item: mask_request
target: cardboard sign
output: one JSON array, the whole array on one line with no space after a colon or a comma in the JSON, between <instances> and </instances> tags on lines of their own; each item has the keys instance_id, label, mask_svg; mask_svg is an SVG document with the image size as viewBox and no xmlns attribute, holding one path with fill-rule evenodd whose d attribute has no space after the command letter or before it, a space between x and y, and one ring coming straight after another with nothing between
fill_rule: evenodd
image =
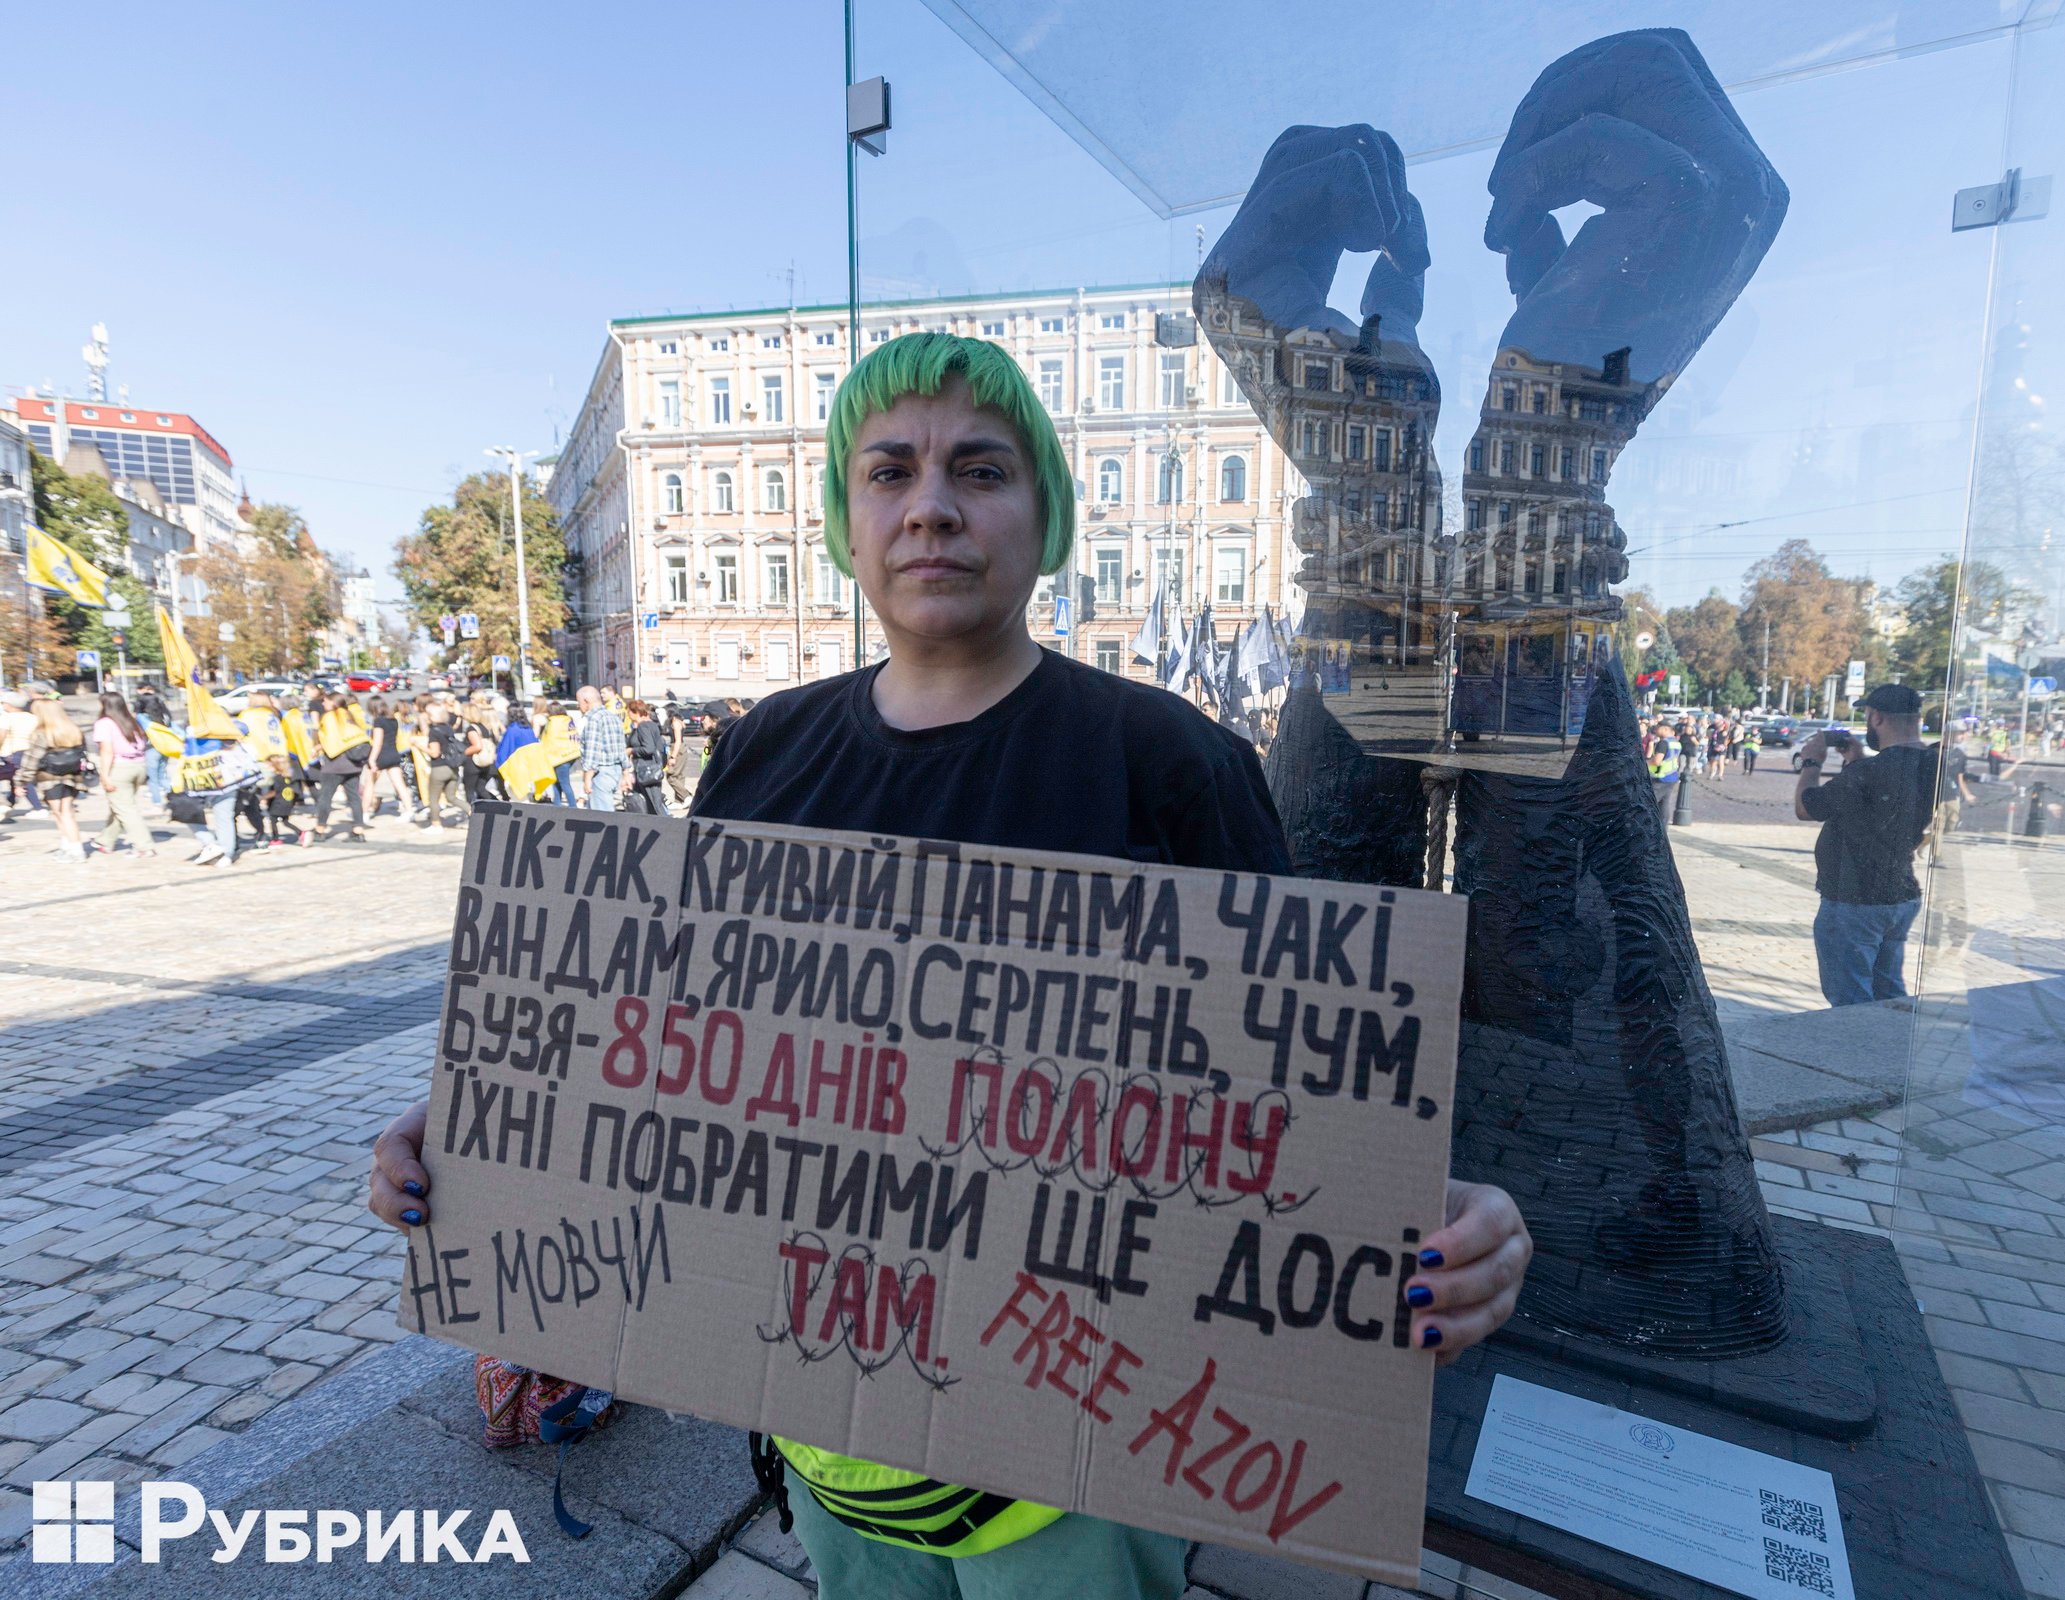
<instances>
[{"instance_id":1,"label":"cardboard sign","mask_svg":"<svg viewBox=\"0 0 2065 1600\"><path fill-rule=\"evenodd\" d=\"M1453 896L944 843L532 807L482 806L469 833L423 1158L433 1178L432 1224L411 1231L401 1307L405 1326L642 1401L911 1469L951 1483L1411 1584L1418 1574L1433 1354L1409 1348L1403 1291L1421 1237L1442 1221L1466 902Z\"/></svg>"}]
</instances>

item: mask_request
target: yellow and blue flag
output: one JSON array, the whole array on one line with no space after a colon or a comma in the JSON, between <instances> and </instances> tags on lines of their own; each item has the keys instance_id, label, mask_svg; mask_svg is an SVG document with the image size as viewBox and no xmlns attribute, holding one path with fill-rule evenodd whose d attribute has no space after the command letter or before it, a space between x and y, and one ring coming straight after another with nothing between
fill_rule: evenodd
<instances>
[{"instance_id":1,"label":"yellow and blue flag","mask_svg":"<svg viewBox=\"0 0 2065 1600\"><path fill-rule=\"evenodd\" d=\"M105 609L109 604L108 577L90 562L34 525L27 526L27 581L33 586L65 594L80 605Z\"/></svg>"}]
</instances>

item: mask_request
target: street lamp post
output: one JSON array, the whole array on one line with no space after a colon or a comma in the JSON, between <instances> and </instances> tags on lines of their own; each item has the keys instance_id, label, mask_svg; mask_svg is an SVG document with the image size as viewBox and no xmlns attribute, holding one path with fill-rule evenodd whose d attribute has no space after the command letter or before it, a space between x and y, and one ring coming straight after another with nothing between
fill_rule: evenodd
<instances>
[{"instance_id":1,"label":"street lamp post","mask_svg":"<svg viewBox=\"0 0 2065 1600\"><path fill-rule=\"evenodd\" d=\"M536 451L520 452L513 447L489 447L484 453L506 459L508 464L515 543L518 625L519 701L528 702L535 694L531 668L527 575L521 507L520 476L523 461L540 453Z\"/></svg>"}]
</instances>

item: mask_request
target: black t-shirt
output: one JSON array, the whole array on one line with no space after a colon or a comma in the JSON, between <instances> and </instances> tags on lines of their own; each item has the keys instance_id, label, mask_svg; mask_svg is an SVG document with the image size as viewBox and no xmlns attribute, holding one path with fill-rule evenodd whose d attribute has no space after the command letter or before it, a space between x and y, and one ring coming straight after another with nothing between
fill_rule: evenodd
<instances>
[{"instance_id":1,"label":"black t-shirt","mask_svg":"<svg viewBox=\"0 0 2065 1600\"><path fill-rule=\"evenodd\" d=\"M1817 891L1824 899L1851 904L1896 904L1919 898L1921 892L1911 863L1931 821L1938 788L1938 746L1896 746L1860 762L1850 762L1833 778L1804 793L1801 804L1809 816L1824 823L1815 845Z\"/></svg>"},{"instance_id":2,"label":"black t-shirt","mask_svg":"<svg viewBox=\"0 0 2065 1600\"><path fill-rule=\"evenodd\" d=\"M1969 757L1961 747L1938 746L1941 753L1941 771L1937 793L1938 803L1961 800L1961 782L1969 769Z\"/></svg>"},{"instance_id":3,"label":"black t-shirt","mask_svg":"<svg viewBox=\"0 0 2065 1600\"><path fill-rule=\"evenodd\" d=\"M436 767L456 768L458 763L459 740L457 730L449 723L431 723L428 729L429 764Z\"/></svg>"},{"instance_id":4,"label":"black t-shirt","mask_svg":"<svg viewBox=\"0 0 2065 1600\"><path fill-rule=\"evenodd\" d=\"M372 728L384 736L381 745L376 765L383 769L400 765L402 758L398 745L398 720L392 716L380 716L373 719Z\"/></svg>"},{"instance_id":5,"label":"black t-shirt","mask_svg":"<svg viewBox=\"0 0 2065 1600\"><path fill-rule=\"evenodd\" d=\"M876 665L772 696L737 720L718 742L696 791L692 815L1068 852L1196 867L1278 873L1291 871L1285 836L1252 746L1170 693L1044 651L1038 667L1002 701L970 721L913 732L886 725L871 699Z\"/></svg>"}]
</instances>

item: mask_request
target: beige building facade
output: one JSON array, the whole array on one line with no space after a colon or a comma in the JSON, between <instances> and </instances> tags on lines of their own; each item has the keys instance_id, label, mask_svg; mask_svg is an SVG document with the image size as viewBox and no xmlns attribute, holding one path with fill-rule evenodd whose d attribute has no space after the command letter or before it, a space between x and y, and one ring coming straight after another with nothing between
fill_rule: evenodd
<instances>
[{"instance_id":1,"label":"beige building facade","mask_svg":"<svg viewBox=\"0 0 2065 1600\"><path fill-rule=\"evenodd\" d=\"M850 365L847 308L834 305L613 320L601 362L547 486L567 536L572 621L559 651L568 680L630 684L645 698L757 698L879 658L880 631L856 616L856 592L824 552L822 489L824 434L832 395ZM1034 637L1085 662L1145 679L1129 648L1160 580L1185 617L1209 599L1224 643L1268 604L1281 616L1297 594L1289 508L1306 490L1191 320L1188 284L1084 289L869 305L859 319L863 352L903 333L931 329L991 339L1013 353L1055 421L1078 483L1078 536L1071 574L1079 600L1067 634L1056 632L1056 585L1044 583L1031 611Z\"/></svg>"}]
</instances>

